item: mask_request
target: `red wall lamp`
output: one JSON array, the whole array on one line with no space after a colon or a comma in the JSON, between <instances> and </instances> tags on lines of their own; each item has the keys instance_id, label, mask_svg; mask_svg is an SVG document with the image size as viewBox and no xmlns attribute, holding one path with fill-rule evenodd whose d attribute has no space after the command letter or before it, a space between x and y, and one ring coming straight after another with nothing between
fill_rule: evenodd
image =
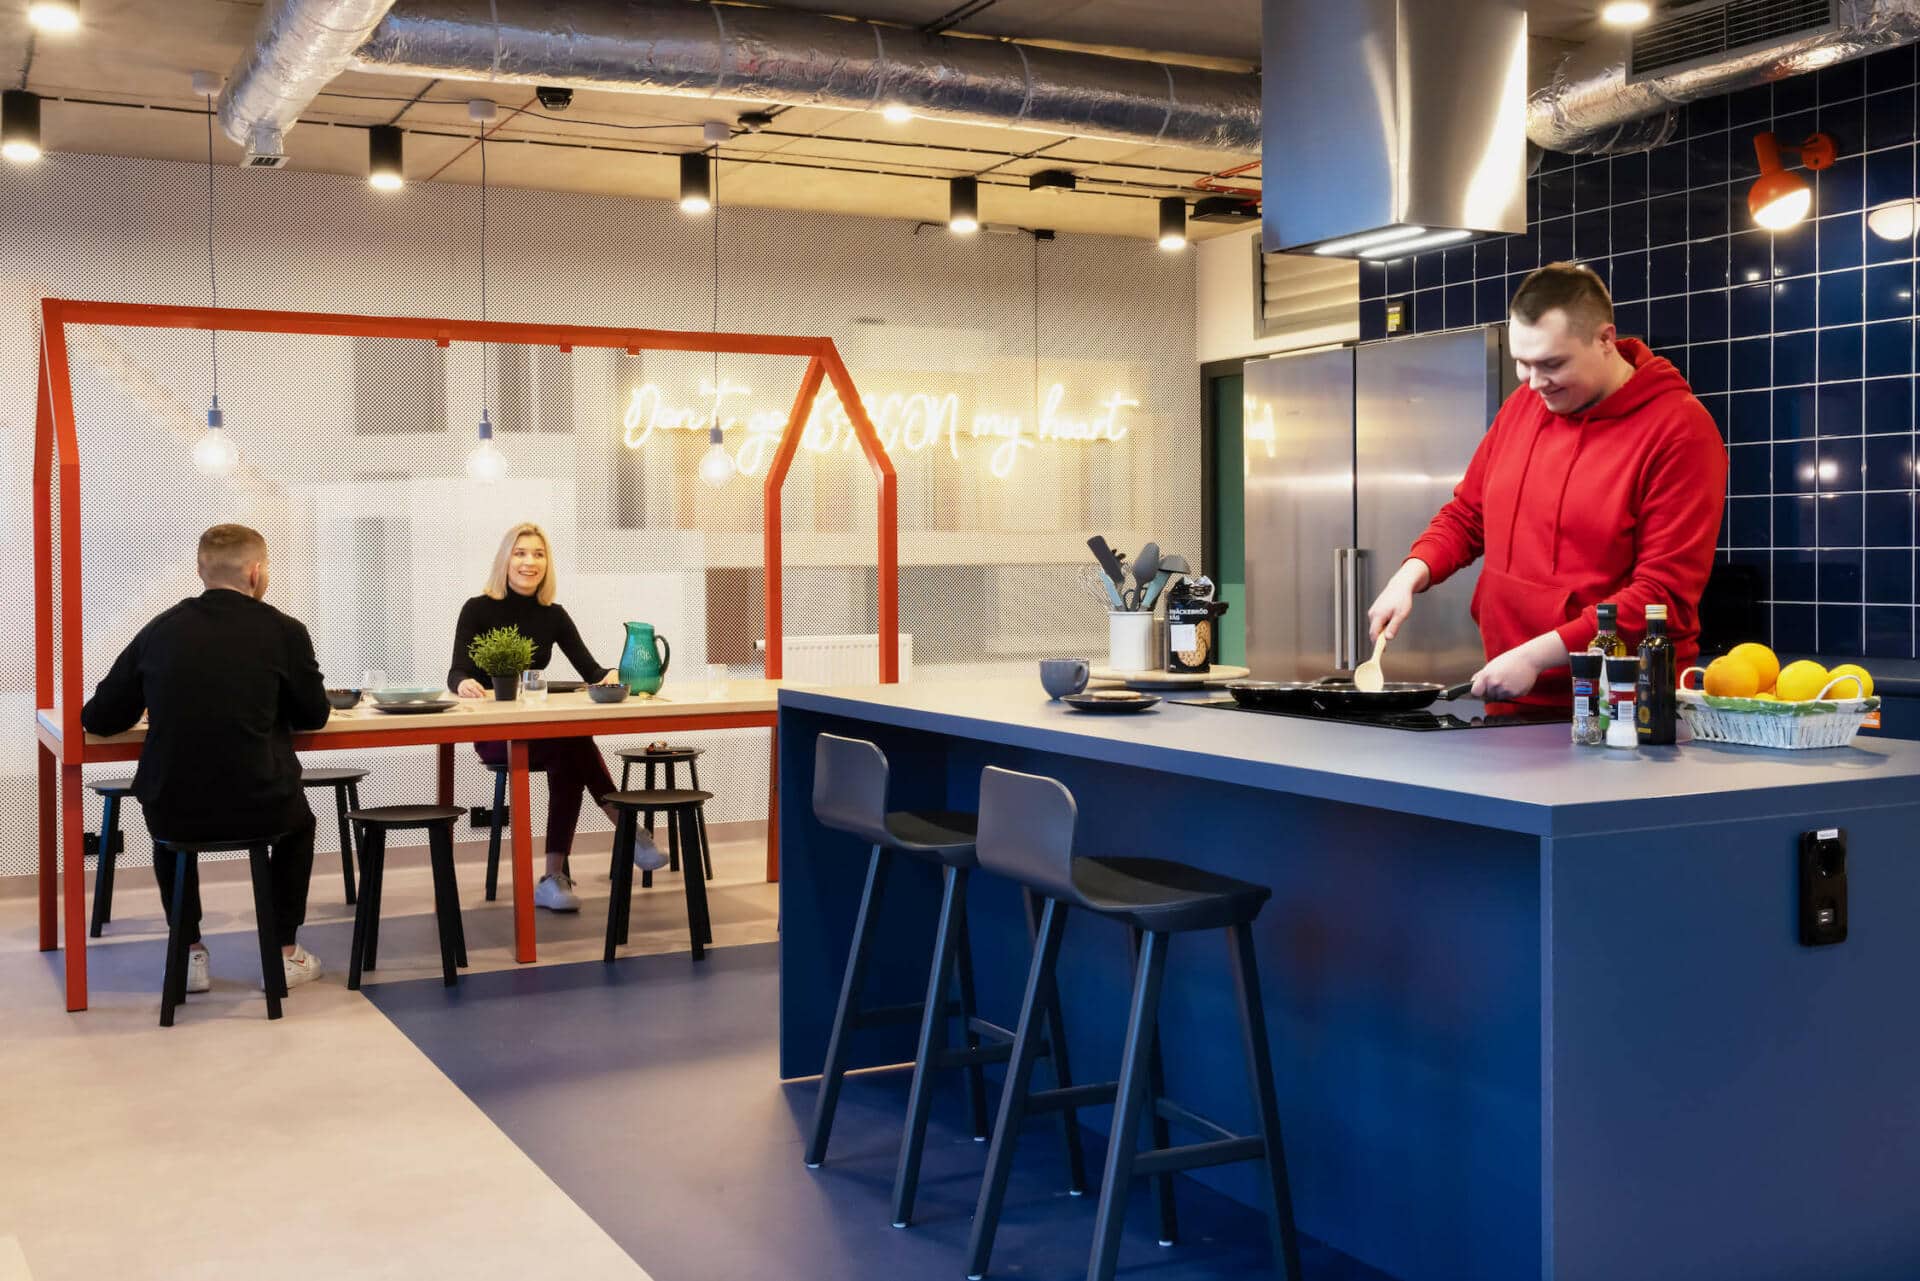
<instances>
[{"instance_id":1,"label":"red wall lamp","mask_svg":"<svg viewBox=\"0 0 1920 1281\"><path fill-rule=\"evenodd\" d=\"M1749 192L1749 208L1755 222L1762 227L1779 232L1798 223L1811 211L1813 197L1811 186L1804 177L1787 171L1781 160L1779 142L1772 132L1762 132L1754 136L1754 145L1761 173ZM1818 171L1830 167L1838 156L1834 138L1825 133L1813 133L1799 147L1799 161L1807 170Z\"/></svg>"}]
</instances>

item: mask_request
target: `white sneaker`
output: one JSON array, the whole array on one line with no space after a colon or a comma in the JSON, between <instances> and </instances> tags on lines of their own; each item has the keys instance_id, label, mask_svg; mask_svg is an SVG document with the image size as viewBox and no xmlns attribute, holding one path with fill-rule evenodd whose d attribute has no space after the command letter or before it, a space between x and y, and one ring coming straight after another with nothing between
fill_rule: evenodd
<instances>
[{"instance_id":1,"label":"white sneaker","mask_svg":"<svg viewBox=\"0 0 1920 1281\"><path fill-rule=\"evenodd\" d=\"M185 990L189 993L205 993L210 991L210 953L203 948L190 948L188 952Z\"/></svg>"},{"instance_id":2,"label":"white sneaker","mask_svg":"<svg viewBox=\"0 0 1920 1281\"><path fill-rule=\"evenodd\" d=\"M557 873L545 876L537 883L534 895L534 903L538 907L557 912L578 912L581 901L573 891L573 884L570 878L564 874Z\"/></svg>"},{"instance_id":3,"label":"white sneaker","mask_svg":"<svg viewBox=\"0 0 1920 1281\"><path fill-rule=\"evenodd\" d=\"M633 858L634 865L643 871L653 871L667 866L669 859L666 853L660 850L650 834L643 830L637 830Z\"/></svg>"},{"instance_id":4,"label":"white sneaker","mask_svg":"<svg viewBox=\"0 0 1920 1281\"><path fill-rule=\"evenodd\" d=\"M323 968L319 959L298 943L292 956L283 956L283 966L286 986L289 991L298 986L315 981L322 975Z\"/></svg>"}]
</instances>

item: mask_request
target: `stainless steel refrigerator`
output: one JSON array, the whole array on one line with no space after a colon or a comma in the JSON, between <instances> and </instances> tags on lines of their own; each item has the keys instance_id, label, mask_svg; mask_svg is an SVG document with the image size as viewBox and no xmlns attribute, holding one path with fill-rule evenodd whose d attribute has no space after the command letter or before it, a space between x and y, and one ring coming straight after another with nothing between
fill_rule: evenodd
<instances>
[{"instance_id":1,"label":"stainless steel refrigerator","mask_svg":"<svg viewBox=\"0 0 1920 1281\"><path fill-rule=\"evenodd\" d=\"M1352 668L1369 654L1366 609L1436 511L1448 500L1514 379L1502 325L1252 361L1245 365L1245 528L1248 663L1256 679L1312 679ZM1382 661L1388 679L1458 683L1485 661L1468 605L1479 573L1477 564L1415 599L1414 613Z\"/></svg>"}]
</instances>

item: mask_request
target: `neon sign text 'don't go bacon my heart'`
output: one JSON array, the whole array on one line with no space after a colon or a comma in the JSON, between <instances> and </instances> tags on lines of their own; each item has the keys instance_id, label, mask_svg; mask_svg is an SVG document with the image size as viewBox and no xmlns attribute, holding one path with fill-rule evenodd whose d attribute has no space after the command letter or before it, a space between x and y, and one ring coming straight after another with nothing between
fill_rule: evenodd
<instances>
[{"instance_id":1,"label":"neon sign text 'don't go bacon my heart'","mask_svg":"<svg viewBox=\"0 0 1920 1281\"><path fill-rule=\"evenodd\" d=\"M961 440L993 442L987 458L990 474L1003 479L1013 474L1020 454L1040 444L1119 442L1129 434L1122 413L1140 403L1123 393L1109 394L1084 418L1061 412L1066 399L1066 386L1055 382L1042 395L1036 422L1021 415L980 411L962 428L959 393L892 393L867 403L874 427L889 453L919 453L936 448L944 441L952 459L961 458ZM705 432L715 421L739 443L734 458L742 474L757 475L776 446L785 425L785 414L776 410L747 411L742 418L727 402L751 396L751 388L722 379L718 388L704 379L699 386L700 406L672 405L659 385L648 383L635 389L623 415L623 440L628 449L642 449L658 431ZM836 396L822 392L802 432L802 447L822 454L851 449L856 442L852 423Z\"/></svg>"}]
</instances>

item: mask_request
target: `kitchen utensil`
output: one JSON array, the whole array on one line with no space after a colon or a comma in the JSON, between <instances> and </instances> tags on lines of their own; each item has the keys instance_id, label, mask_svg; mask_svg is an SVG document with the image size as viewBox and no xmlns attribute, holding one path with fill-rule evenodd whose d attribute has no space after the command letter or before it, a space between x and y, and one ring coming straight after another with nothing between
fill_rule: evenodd
<instances>
[{"instance_id":1,"label":"kitchen utensil","mask_svg":"<svg viewBox=\"0 0 1920 1281\"><path fill-rule=\"evenodd\" d=\"M1387 634L1383 631L1375 640L1370 658L1358 666L1354 671L1353 682L1356 689L1362 692L1373 693L1380 692L1384 687L1385 682L1380 660L1387 642Z\"/></svg>"},{"instance_id":2,"label":"kitchen utensil","mask_svg":"<svg viewBox=\"0 0 1920 1281\"><path fill-rule=\"evenodd\" d=\"M1120 594L1125 586L1125 574L1120 559L1100 534L1087 539L1087 544L1114 589L1111 600L1112 608L1124 610L1125 606Z\"/></svg>"},{"instance_id":3,"label":"kitchen utensil","mask_svg":"<svg viewBox=\"0 0 1920 1281\"><path fill-rule=\"evenodd\" d=\"M1039 661L1040 679L1043 687L1050 697L1056 700L1066 695L1079 693L1085 689L1091 670L1090 660L1079 658L1048 658Z\"/></svg>"},{"instance_id":4,"label":"kitchen utensil","mask_svg":"<svg viewBox=\"0 0 1920 1281\"><path fill-rule=\"evenodd\" d=\"M1312 701L1329 713L1383 713L1419 710L1437 701L1449 701L1467 696L1471 690L1471 682L1449 687L1423 682L1386 682L1380 691L1369 692L1356 689L1352 681L1342 678L1328 678L1313 685Z\"/></svg>"},{"instance_id":5,"label":"kitchen utensil","mask_svg":"<svg viewBox=\"0 0 1920 1281\"><path fill-rule=\"evenodd\" d=\"M671 648L664 636L657 635L649 623L628 621L625 625L626 632L625 643L619 666L619 682L632 694L651 694L658 693L670 663Z\"/></svg>"},{"instance_id":6,"label":"kitchen utensil","mask_svg":"<svg viewBox=\"0 0 1920 1281\"><path fill-rule=\"evenodd\" d=\"M1311 682L1286 682L1255 680L1229 681L1225 687L1236 703L1242 706L1261 710L1312 711L1318 709L1313 696L1316 686Z\"/></svg>"},{"instance_id":7,"label":"kitchen utensil","mask_svg":"<svg viewBox=\"0 0 1920 1281\"><path fill-rule=\"evenodd\" d=\"M1160 552L1158 544L1150 541L1144 546L1130 568L1141 603L1138 607L1145 608L1144 601L1146 593L1158 573L1160 561Z\"/></svg>"},{"instance_id":8,"label":"kitchen utensil","mask_svg":"<svg viewBox=\"0 0 1920 1281\"><path fill-rule=\"evenodd\" d=\"M375 710L383 713L396 714L426 714L442 712L458 705L458 700L442 699L401 702L376 703Z\"/></svg>"},{"instance_id":9,"label":"kitchen utensil","mask_svg":"<svg viewBox=\"0 0 1920 1281\"><path fill-rule=\"evenodd\" d=\"M1109 612L1109 642L1108 667L1121 672L1140 672L1160 669L1159 651L1155 641L1154 615L1139 611L1122 610Z\"/></svg>"},{"instance_id":10,"label":"kitchen utensil","mask_svg":"<svg viewBox=\"0 0 1920 1281\"><path fill-rule=\"evenodd\" d=\"M1123 602L1103 568L1097 565L1087 565L1079 567L1077 580L1084 592L1097 601L1103 609L1114 609L1123 608Z\"/></svg>"},{"instance_id":11,"label":"kitchen utensil","mask_svg":"<svg viewBox=\"0 0 1920 1281\"><path fill-rule=\"evenodd\" d=\"M1128 691L1093 691L1095 692L1067 695L1061 701L1078 711L1111 714L1135 713L1145 711L1159 704L1162 700L1157 696L1133 693Z\"/></svg>"}]
</instances>

